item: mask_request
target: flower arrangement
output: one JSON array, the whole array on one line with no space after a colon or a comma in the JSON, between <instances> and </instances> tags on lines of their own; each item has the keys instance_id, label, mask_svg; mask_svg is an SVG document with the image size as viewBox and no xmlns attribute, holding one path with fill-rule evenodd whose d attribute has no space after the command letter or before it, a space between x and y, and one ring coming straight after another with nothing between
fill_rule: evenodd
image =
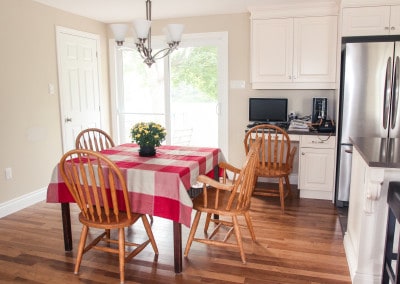
<instances>
[{"instance_id":1,"label":"flower arrangement","mask_svg":"<svg viewBox=\"0 0 400 284\"><path fill-rule=\"evenodd\" d=\"M131 134L132 142L136 142L139 146L160 146L162 141L164 141L166 135L166 131L164 127L157 123L153 122L140 122L136 124L131 128Z\"/></svg>"}]
</instances>

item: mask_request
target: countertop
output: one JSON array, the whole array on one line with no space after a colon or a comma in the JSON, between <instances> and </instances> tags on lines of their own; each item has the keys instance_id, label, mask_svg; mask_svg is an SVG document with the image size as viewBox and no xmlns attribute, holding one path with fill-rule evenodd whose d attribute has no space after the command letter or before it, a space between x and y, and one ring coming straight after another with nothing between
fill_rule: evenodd
<instances>
[{"instance_id":1,"label":"countertop","mask_svg":"<svg viewBox=\"0 0 400 284\"><path fill-rule=\"evenodd\" d=\"M309 135L326 136L334 136L337 134L335 133L324 132L310 131L303 131L287 130L288 135L289 134L304 135Z\"/></svg>"},{"instance_id":2,"label":"countertop","mask_svg":"<svg viewBox=\"0 0 400 284\"><path fill-rule=\"evenodd\" d=\"M326 136L334 136L337 134L334 132L327 132L309 131L305 131L287 130L286 128L282 128L289 134L298 135L309 135ZM250 128L248 127L244 129L246 134Z\"/></svg>"},{"instance_id":3,"label":"countertop","mask_svg":"<svg viewBox=\"0 0 400 284\"><path fill-rule=\"evenodd\" d=\"M392 138L366 137L349 137L354 146L361 155L367 164L371 167L398 168L400 168L400 138Z\"/></svg>"}]
</instances>

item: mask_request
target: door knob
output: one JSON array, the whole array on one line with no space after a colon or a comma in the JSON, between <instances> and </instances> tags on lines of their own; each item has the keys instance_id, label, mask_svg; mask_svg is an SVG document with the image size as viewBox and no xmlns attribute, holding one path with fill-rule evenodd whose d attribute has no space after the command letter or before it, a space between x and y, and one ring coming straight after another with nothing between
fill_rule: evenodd
<instances>
[{"instance_id":1,"label":"door knob","mask_svg":"<svg viewBox=\"0 0 400 284\"><path fill-rule=\"evenodd\" d=\"M72 118L67 118L69 117L65 118L65 123L70 122L72 122Z\"/></svg>"}]
</instances>

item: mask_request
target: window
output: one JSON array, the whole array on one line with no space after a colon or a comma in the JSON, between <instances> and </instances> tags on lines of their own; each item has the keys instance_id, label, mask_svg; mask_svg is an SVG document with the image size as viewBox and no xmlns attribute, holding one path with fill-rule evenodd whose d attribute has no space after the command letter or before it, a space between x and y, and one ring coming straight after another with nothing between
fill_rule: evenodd
<instances>
[{"instance_id":1,"label":"window","mask_svg":"<svg viewBox=\"0 0 400 284\"><path fill-rule=\"evenodd\" d=\"M120 143L130 142L129 131L133 124L140 121L153 121L163 124L167 129L167 144L213 147L221 147L226 157L227 150L227 33L213 33L208 34L185 35L179 48L168 57L159 60L149 68L134 48L123 48L116 51L114 42L112 42L114 54L115 61L110 64L116 67L113 101L113 128ZM152 39L153 50L158 46L156 39Z\"/></svg>"}]
</instances>

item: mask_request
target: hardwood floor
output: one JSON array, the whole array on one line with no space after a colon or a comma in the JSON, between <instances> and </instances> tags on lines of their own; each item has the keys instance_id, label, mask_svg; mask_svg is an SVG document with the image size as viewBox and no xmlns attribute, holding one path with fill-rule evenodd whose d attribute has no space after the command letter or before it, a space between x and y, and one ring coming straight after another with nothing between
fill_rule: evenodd
<instances>
[{"instance_id":1,"label":"hardwood floor","mask_svg":"<svg viewBox=\"0 0 400 284\"><path fill-rule=\"evenodd\" d=\"M149 246L126 265L125 273L126 283L314 283L351 283L343 246L341 229L335 207L328 201L295 198L287 202L284 216L280 212L279 198L253 197L251 214L258 242L253 243L246 229L241 230L244 238L247 263L242 265L239 252L233 249L224 249L197 243L193 244L188 258L183 260L183 272L175 275L173 265L172 221L154 217L153 230L160 253L157 259ZM73 275L73 269L81 226L78 221L76 206L71 204L71 212L74 248L73 252L65 252L63 244L60 204L49 204L42 202L11 215L0 219L0 283L119 283L118 260L117 256L94 251L89 252L84 255L79 275ZM132 239L144 237L144 227L139 223L127 231ZM189 229L182 226L184 248ZM244 225L244 219L239 221Z\"/></svg>"}]
</instances>

